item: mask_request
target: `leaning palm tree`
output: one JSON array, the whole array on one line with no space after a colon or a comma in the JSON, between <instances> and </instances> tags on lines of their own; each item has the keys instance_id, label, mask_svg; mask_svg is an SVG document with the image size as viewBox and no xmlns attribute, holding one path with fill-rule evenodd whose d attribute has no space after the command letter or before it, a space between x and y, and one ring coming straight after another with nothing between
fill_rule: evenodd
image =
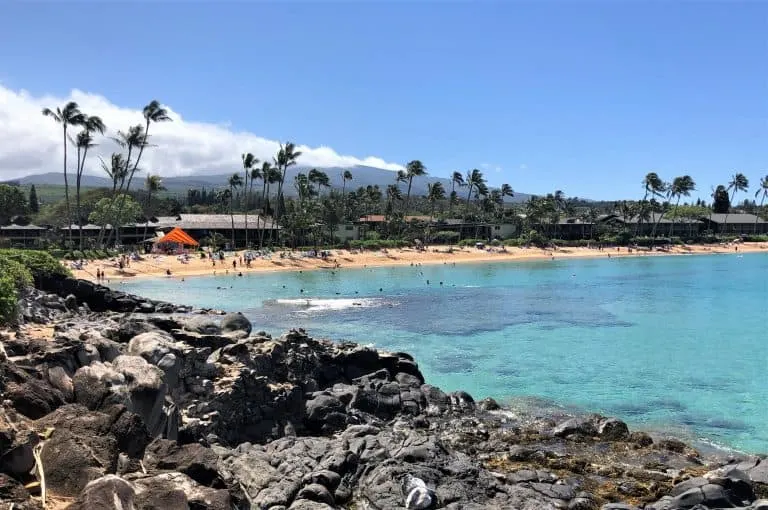
<instances>
[{"instance_id":1,"label":"leaning palm tree","mask_svg":"<svg viewBox=\"0 0 768 510\"><path fill-rule=\"evenodd\" d=\"M465 185L463 176L462 172L454 171L451 178L451 188L449 210L449 216L452 215L453 206L455 201L456 196L455 187L457 184L460 188Z\"/></svg>"},{"instance_id":2,"label":"leaning palm tree","mask_svg":"<svg viewBox=\"0 0 768 510\"><path fill-rule=\"evenodd\" d=\"M671 184L670 189L670 196L673 198L677 198L674 209L672 221L670 227L670 237L672 237L674 232L674 225L680 200L682 196L690 196L690 192L695 190L695 181L688 175L683 175L685 176L675 178Z\"/></svg>"},{"instance_id":3,"label":"leaning palm tree","mask_svg":"<svg viewBox=\"0 0 768 510\"><path fill-rule=\"evenodd\" d=\"M128 184L126 189L130 190L130 184L138 166L144 149L148 146L149 130L151 124L155 123L171 121L167 111L157 100L153 100L143 108L142 113L145 120L145 125L143 129L143 141L138 145L139 151L128 178Z\"/></svg>"},{"instance_id":4,"label":"leaning palm tree","mask_svg":"<svg viewBox=\"0 0 768 510\"><path fill-rule=\"evenodd\" d=\"M665 191L665 184L656 172L648 172L642 182L645 191L642 203L646 204L649 196L654 197L662 197ZM638 220L638 232L641 232L643 217L639 217Z\"/></svg>"},{"instance_id":5,"label":"leaning palm tree","mask_svg":"<svg viewBox=\"0 0 768 510\"><path fill-rule=\"evenodd\" d=\"M469 207L473 189L478 191L485 186L486 181L481 171L477 169L469 170L465 180L465 184L468 188L468 192L466 201L465 212L465 217L468 213Z\"/></svg>"},{"instance_id":6,"label":"leaning palm tree","mask_svg":"<svg viewBox=\"0 0 768 510\"><path fill-rule=\"evenodd\" d=\"M49 108L42 109L42 114L53 119L57 123L62 125L63 131L64 156L63 159L63 170L65 190L65 203L68 223L69 243L72 244L72 220L70 204L67 167L67 143L68 139L67 132L69 126L80 126L84 124L86 117L80 110L76 102L70 101L62 108L57 107L55 111Z\"/></svg>"},{"instance_id":7,"label":"leaning palm tree","mask_svg":"<svg viewBox=\"0 0 768 510\"><path fill-rule=\"evenodd\" d=\"M254 177L259 178L260 174L258 169L253 167L260 161L250 153L246 153L241 156L245 175L244 184L244 189L246 193L244 209L245 229L245 244L248 248L248 220L249 198L252 190ZM250 181L250 189L249 186L249 179Z\"/></svg>"},{"instance_id":8,"label":"leaning palm tree","mask_svg":"<svg viewBox=\"0 0 768 510\"><path fill-rule=\"evenodd\" d=\"M147 237L148 225L151 214L152 195L161 191L166 190L162 183L162 178L158 175L147 175L144 185L145 185L145 190L147 194L147 200L145 218L145 227L143 237L145 241Z\"/></svg>"},{"instance_id":9,"label":"leaning palm tree","mask_svg":"<svg viewBox=\"0 0 768 510\"><path fill-rule=\"evenodd\" d=\"M738 191L742 191L747 192L749 184L747 177L741 173L737 173L732 176L731 180L728 184L727 190L731 191L730 204L734 204L735 195ZM730 213L730 207L725 216L724 227L727 231L728 226L727 222L729 213Z\"/></svg>"},{"instance_id":10,"label":"leaning palm tree","mask_svg":"<svg viewBox=\"0 0 768 510\"><path fill-rule=\"evenodd\" d=\"M404 215L407 217L409 210L409 203L412 184L414 177L418 177L427 175L427 171L426 168L420 160L414 160L407 163L405 172L408 184L406 195Z\"/></svg>"},{"instance_id":11,"label":"leaning palm tree","mask_svg":"<svg viewBox=\"0 0 768 510\"><path fill-rule=\"evenodd\" d=\"M345 170L341 173L342 181L342 196L345 196L345 189L346 181L350 181L353 180L353 176L350 170Z\"/></svg>"},{"instance_id":12,"label":"leaning palm tree","mask_svg":"<svg viewBox=\"0 0 768 510\"><path fill-rule=\"evenodd\" d=\"M243 181L239 173L235 173L228 179L229 191L229 208L231 219L231 226L232 228L231 232L232 250L235 250L235 235L234 212L234 207L235 190L243 185Z\"/></svg>"},{"instance_id":13,"label":"leaning palm tree","mask_svg":"<svg viewBox=\"0 0 768 510\"><path fill-rule=\"evenodd\" d=\"M760 179L759 187L755 194L755 199L761 195L761 199L760 206L756 212L755 217L754 233L757 234L757 227L760 214L763 208L766 197L768 197L768 174L766 176Z\"/></svg>"}]
</instances>

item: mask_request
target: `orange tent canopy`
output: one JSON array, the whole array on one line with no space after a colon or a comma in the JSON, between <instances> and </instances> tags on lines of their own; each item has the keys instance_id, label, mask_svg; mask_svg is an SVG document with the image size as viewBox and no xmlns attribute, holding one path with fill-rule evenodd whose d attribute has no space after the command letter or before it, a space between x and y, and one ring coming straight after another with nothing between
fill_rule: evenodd
<instances>
[{"instance_id":1,"label":"orange tent canopy","mask_svg":"<svg viewBox=\"0 0 768 510\"><path fill-rule=\"evenodd\" d=\"M165 243L176 243L184 245L193 246L197 246L200 244L196 241L179 227L175 227L174 229L169 232L158 241L158 244Z\"/></svg>"}]
</instances>

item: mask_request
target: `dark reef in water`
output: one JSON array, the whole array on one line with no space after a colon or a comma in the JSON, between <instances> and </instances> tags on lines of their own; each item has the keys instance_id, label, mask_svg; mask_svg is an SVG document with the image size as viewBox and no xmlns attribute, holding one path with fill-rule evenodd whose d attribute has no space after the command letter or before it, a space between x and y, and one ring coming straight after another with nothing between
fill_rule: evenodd
<instances>
[{"instance_id":1,"label":"dark reef in water","mask_svg":"<svg viewBox=\"0 0 768 510\"><path fill-rule=\"evenodd\" d=\"M200 313L74 281L66 281L53 288L57 295L34 291L24 298L21 322L54 324L53 338L45 338L28 326L0 337L0 508L41 509L40 486L33 483L44 471L47 501L72 510L185 509L233 510L426 509L614 510L640 508L651 510L743 508L768 510L768 461L757 457L711 460L674 438L656 441L643 432L631 432L622 421L597 415L556 418L517 415L488 399L477 402L465 392L445 393L427 382L409 354L384 352L354 344L315 340L299 329L277 338L253 330L250 322L241 314L216 315ZM446 358L454 367L471 366L471 359Z\"/></svg>"}]
</instances>

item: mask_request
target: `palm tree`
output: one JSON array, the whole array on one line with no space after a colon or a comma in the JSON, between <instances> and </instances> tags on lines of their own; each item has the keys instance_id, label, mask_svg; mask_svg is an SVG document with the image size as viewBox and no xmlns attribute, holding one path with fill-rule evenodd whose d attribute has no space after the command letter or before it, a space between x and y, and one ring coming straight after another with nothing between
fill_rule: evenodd
<instances>
[{"instance_id":1,"label":"palm tree","mask_svg":"<svg viewBox=\"0 0 768 510\"><path fill-rule=\"evenodd\" d=\"M405 212L404 216L407 216L409 211L409 202L413 178L427 175L427 170L421 161L417 160L413 160L406 164L406 170L405 174L408 182L405 205Z\"/></svg>"},{"instance_id":2,"label":"palm tree","mask_svg":"<svg viewBox=\"0 0 768 510\"><path fill-rule=\"evenodd\" d=\"M473 189L477 189L478 191L485 186L485 179L481 171L477 169L469 170L465 180L465 184L468 188L467 201L465 209L465 217L468 213L468 210Z\"/></svg>"},{"instance_id":3,"label":"palm tree","mask_svg":"<svg viewBox=\"0 0 768 510\"><path fill-rule=\"evenodd\" d=\"M248 220L249 198L250 198L254 180L260 177L259 169L253 167L260 162L250 153L245 153L241 155L245 178L244 181L244 189L246 193L244 209L245 231L245 244L248 248ZM250 189L249 186L249 179L250 181Z\"/></svg>"},{"instance_id":4,"label":"palm tree","mask_svg":"<svg viewBox=\"0 0 768 510\"><path fill-rule=\"evenodd\" d=\"M57 123L62 125L63 129L64 156L63 161L63 169L65 189L65 201L69 230L68 228L70 245L72 241L72 232L71 230L72 222L69 193L67 167L67 143L68 139L67 132L69 126L80 126L84 124L86 117L80 110L76 102L70 101L62 108L57 107L55 111L49 108L42 109L42 114L53 119Z\"/></svg>"},{"instance_id":5,"label":"palm tree","mask_svg":"<svg viewBox=\"0 0 768 510\"><path fill-rule=\"evenodd\" d=\"M445 198L445 189L440 181L436 181L427 185L428 192L426 197L430 204L430 223L434 216L434 210L436 202Z\"/></svg>"},{"instance_id":6,"label":"palm tree","mask_svg":"<svg viewBox=\"0 0 768 510\"><path fill-rule=\"evenodd\" d=\"M677 216L677 212L680 200L682 196L690 196L690 192L695 190L695 181L688 175L683 175L685 176L675 178L672 183L670 189L670 195L672 198L677 197L673 214L673 219L670 228L670 237L673 237L675 220Z\"/></svg>"},{"instance_id":7,"label":"palm tree","mask_svg":"<svg viewBox=\"0 0 768 510\"><path fill-rule=\"evenodd\" d=\"M347 216L347 198L345 190L345 186L347 181L353 180L353 176L350 170L345 170L341 173L342 181L342 190L343 212L343 220L346 220Z\"/></svg>"},{"instance_id":8,"label":"palm tree","mask_svg":"<svg viewBox=\"0 0 768 510\"><path fill-rule=\"evenodd\" d=\"M766 197L768 197L768 175L764 176L766 177L761 178L758 190L755 193L755 199L761 195L761 199L760 206L755 215L756 216L754 228L754 233L757 234L757 227L760 214L763 208Z\"/></svg>"},{"instance_id":9,"label":"palm tree","mask_svg":"<svg viewBox=\"0 0 768 510\"><path fill-rule=\"evenodd\" d=\"M261 212L259 216L259 220L263 219L264 226L259 233L259 248L263 248L263 242L264 232L266 229L266 222L267 206L269 185L272 183L277 182L277 171L269 162L265 161L262 165L260 172L262 183Z\"/></svg>"},{"instance_id":10,"label":"palm tree","mask_svg":"<svg viewBox=\"0 0 768 510\"><path fill-rule=\"evenodd\" d=\"M146 218L143 239L146 240L149 220L151 213L151 206L152 194L166 189L165 188L162 183L162 178L158 175L147 175L145 182L145 189L147 193Z\"/></svg>"},{"instance_id":11,"label":"palm tree","mask_svg":"<svg viewBox=\"0 0 768 510\"><path fill-rule=\"evenodd\" d=\"M661 197L665 191L665 184L656 172L648 172L642 182L645 191L643 199L643 204L646 204L649 194L653 197ZM642 213L638 219L638 232L641 232L642 222L645 215Z\"/></svg>"},{"instance_id":12,"label":"palm tree","mask_svg":"<svg viewBox=\"0 0 768 510\"><path fill-rule=\"evenodd\" d=\"M239 173L234 173L228 180L229 190L230 194L229 199L229 207L231 219L231 224L232 228L231 235L232 246L232 250L235 250L235 236L234 213L234 209L233 205L235 196L235 190L243 185L243 181Z\"/></svg>"},{"instance_id":13,"label":"palm tree","mask_svg":"<svg viewBox=\"0 0 768 510\"><path fill-rule=\"evenodd\" d=\"M92 133L97 132L102 135L106 128L100 117L96 116L86 116L83 125L84 129L78 134L76 140L71 140L77 147L76 193L76 209L77 221L79 228L79 246L82 251L83 248L82 224L81 213L81 182L86 160L88 149L95 146L93 140Z\"/></svg>"},{"instance_id":14,"label":"palm tree","mask_svg":"<svg viewBox=\"0 0 768 510\"><path fill-rule=\"evenodd\" d=\"M457 184L460 188L465 185L463 176L461 172L454 171L451 178L451 189L449 209L449 216L452 215L452 210L456 196L455 187Z\"/></svg>"},{"instance_id":15,"label":"palm tree","mask_svg":"<svg viewBox=\"0 0 768 510\"><path fill-rule=\"evenodd\" d=\"M131 171L128 177L127 190L129 190L132 179L138 167L144 148L148 147L149 129L151 123L165 122L173 120L168 115L167 111L157 100L153 100L143 108L142 113L145 120L145 125L143 129L143 137L142 142L138 145L139 151Z\"/></svg>"},{"instance_id":16,"label":"palm tree","mask_svg":"<svg viewBox=\"0 0 768 510\"><path fill-rule=\"evenodd\" d=\"M279 221L282 214L281 205L283 198L283 187L287 171L289 167L295 165L298 158L302 153L296 150L295 144L287 141L285 145L280 144L280 148L275 158L275 165L280 173L280 179L278 185L277 200L278 204L277 211L277 220Z\"/></svg>"},{"instance_id":17,"label":"palm tree","mask_svg":"<svg viewBox=\"0 0 768 510\"><path fill-rule=\"evenodd\" d=\"M747 177L741 173L737 173L732 176L731 180L728 184L727 190L731 192L730 204L734 204L735 195L738 191L742 191L747 192L749 184ZM724 227L727 231L728 226L727 222L728 216L730 212L730 207L729 210L726 214L724 223Z\"/></svg>"}]
</instances>

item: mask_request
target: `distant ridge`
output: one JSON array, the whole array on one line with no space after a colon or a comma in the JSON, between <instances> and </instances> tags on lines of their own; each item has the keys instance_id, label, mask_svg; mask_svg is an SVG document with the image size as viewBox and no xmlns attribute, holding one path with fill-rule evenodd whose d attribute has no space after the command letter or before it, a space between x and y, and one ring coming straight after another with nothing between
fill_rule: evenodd
<instances>
[{"instance_id":1,"label":"distant ridge","mask_svg":"<svg viewBox=\"0 0 768 510\"><path fill-rule=\"evenodd\" d=\"M320 169L329 176L332 188L342 189L342 172L348 170L353 174L353 180L346 183L347 191L362 187L378 185L384 193L386 186L395 182L395 172L383 169L365 166L356 166L349 168L343 168L337 167ZM163 184L170 193L184 193L191 188L225 188L230 174L204 175L197 174L188 176L168 177L163 177ZM23 186L36 185L63 185L63 173L49 172L40 174L35 174L15 179L8 180ZM414 178L411 195L417 196L426 195L428 183L441 182L449 194L451 187L450 179L426 176L421 178ZM106 177L84 174L82 180L82 186L86 188L93 188L102 187L111 188L113 182ZM285 194L290 195L295 193L292 183L298 172L308 172L312 167L294 167L289 169L286 178ZM505 199L506 202L526 202L531 195L516 192L514 197ZM136 175L130 188L137 189L143 187L144 175ZM462 199L462 191L466 194L466 189L456 189Z\"/></svg>"}]
</instances>

